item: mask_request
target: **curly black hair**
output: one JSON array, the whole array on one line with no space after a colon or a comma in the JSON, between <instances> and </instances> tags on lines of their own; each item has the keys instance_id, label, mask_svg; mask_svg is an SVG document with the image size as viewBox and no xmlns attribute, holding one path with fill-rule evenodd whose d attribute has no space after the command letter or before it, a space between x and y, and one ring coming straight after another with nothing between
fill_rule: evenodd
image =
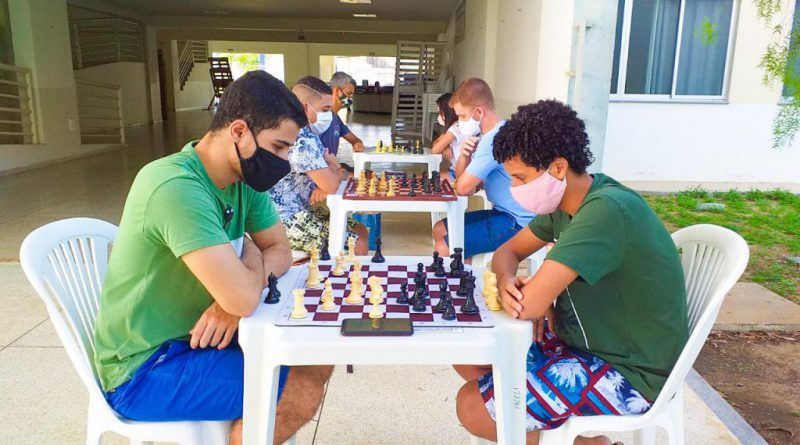
<instances>
[{"instance_id":1,"label":"curly black hair","mask_svg":"<svg viewBox=\"0 0 800 445\"><path fill-rule=\"evenodd\" d=\"M518 107L517 111L498 132L493 141L493 156L498 162L502 163L518 156L523 163L539 170L546 169L556 158L563 157L574 172L581 174L586 173L586 168L594 162L594 157L589 149L589 142L584 123L573 109L557 100L542 100L535 103Z\"/></svg>"}]
</instances>

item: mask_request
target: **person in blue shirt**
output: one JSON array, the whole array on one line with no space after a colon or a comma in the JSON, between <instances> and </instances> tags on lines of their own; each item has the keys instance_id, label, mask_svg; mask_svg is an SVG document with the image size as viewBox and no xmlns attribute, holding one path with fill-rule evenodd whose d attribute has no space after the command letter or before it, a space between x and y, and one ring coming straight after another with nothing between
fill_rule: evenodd
<instances>
[{"instance_id":1,"label":"person in blue shirt","mask_svg":"<svg viewBox=\"0 0 800 445\"><path fill-rule=\"evenodd\" d=\"M352 102L356 84L354 79L349 75L343 72L335 72L329 83L332 90L333 107L332 105L333 118L329 128L319 136L323 144L331 154L337 155L341 138L343 138L351 144L354 152L361 152L364 150L363 141L350 131L350 130L338 116L338 112L343 108L348 107Z\"/></svg>"},{"instance_id":2,"label":"person in blue shirt","mask_svg":"<svg viewBox=\"0 0 800 445\"><path fill-rule=\"evenodd\" d=\"M505 122L496 112L492 91L484 80L477 78L469 78L461 83L450 99L450 103L459 119L457 124L463 139L459 149L460 153L455 166L457 195L472 196L482 184L488 199L493 205L493 209L469 212L465 214L464 230L465 236L464 256L468 257L494 251L529 223L536 215L524 209L515 201L510 192L511 178L502 165L493 158L493 147L494 137ZM447 228L447 219L435 223L433 231L436 251L442 256L448 256L450 252Z\"/></svg>"}]
</instances>

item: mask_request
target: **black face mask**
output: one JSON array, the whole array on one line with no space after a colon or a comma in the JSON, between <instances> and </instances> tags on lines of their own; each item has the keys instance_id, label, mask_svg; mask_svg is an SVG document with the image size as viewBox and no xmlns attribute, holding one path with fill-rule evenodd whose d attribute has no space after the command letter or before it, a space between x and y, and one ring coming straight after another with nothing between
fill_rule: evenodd
<instances>
[{"instance_id":1,"label":"black face mask","mask_svg":"<svg viewBox=\"0 0 800 445\"><path fill-rule=\"evenodd\" d=\"M290 163L269 151L263 148L258 146L256 140L256 149L253 155L246 159L242 158L237 145L234 141L235 148L240 161L243 181L249 186L258 192L264 192L270 189L291 171Z\"/></svg>"}]
</instances>

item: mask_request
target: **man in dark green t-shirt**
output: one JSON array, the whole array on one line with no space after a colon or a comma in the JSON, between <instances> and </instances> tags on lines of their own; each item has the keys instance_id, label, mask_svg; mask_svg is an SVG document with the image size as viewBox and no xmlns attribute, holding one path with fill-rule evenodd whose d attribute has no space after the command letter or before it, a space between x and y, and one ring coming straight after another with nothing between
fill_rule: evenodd
<instances>
[{"instance_id":1,"label":"man in dark green t-shirt","mask_svg":"<svg viewBox=\"0 0 800 445\"><path fill-rule=\"evenodd\" d=\"M257 307L268 274L283 275L291 264L291 253L281 220L268 194L264 193L289 172L288 151L307 122L302 105L283 83L261 70L247 73L227 87L207 133L198 141L190 142L178 153L149 163L137 174L126 201L119 229L109 261L96 324L94 365L109 403L121 416L140 421L234 420L229 442L241 443L243 396L243 355L234 337L240 317L250 315ZM332 367L298 367L281 369L275 438L278 444L292 436L316 411Z\"/></svg>"},{"instance_id":2,"label":"man in dark green t-shirt","mask_svg":"<svg viewBox=\"0 0 800 445\"><path fill-rule=\"evenodd\" d=\"M572 415L639 414L647 411L661 390L688 337L686 297L683 272L677 249L663 224L639 194L604 174L588 174L586 169L593 161L584 124L573 110L559 102L551 100L520 107L494 139L494 156L512 177L511 195L527 210L540 215L494 253L492 268L497 275L503 309L513 317L534 321L534 341L527 357L528 379L527 413L528 443L538 443L539 430L559 427ZM475 435L495 439L493 383L490 369L478 366L456 366L457 371L468 381L459 393L457 411L462 424ZM549 243L555 243L540 269L532 277L515 277L520 262ZM577 438L575 444L611 444L607 436Z\"/></svg>"}]
</instances>

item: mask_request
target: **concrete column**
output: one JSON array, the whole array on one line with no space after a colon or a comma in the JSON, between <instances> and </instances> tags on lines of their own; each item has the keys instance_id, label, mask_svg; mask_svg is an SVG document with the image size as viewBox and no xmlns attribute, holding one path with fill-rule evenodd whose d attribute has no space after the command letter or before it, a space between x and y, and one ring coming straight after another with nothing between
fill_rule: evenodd
<instances>
[{"instance_id":1,"label":"concrete column","mask_svg":"<svg viewBox=\"0 0 800 445\"><path fill-rule=\"evenodd\" d=\"M84 155L85 151L80 144L77 99L72 66L67 7L66 0L9 0L9 10L16 65L31 69L35 103L41 145L9 146L0 152L0 173L16 170L47 162Z\"/></svg>"},{"instance_id":2,"label":"concrete column","mask_svg":"<svg viewBox=\"0 0 800 445\"><path fill-rule=\"evenodd\" d=\"M36 92L37 112L41 126L41 141L47 144L57 142L61 145L79 146L79 134L77 124L78 112L71 53L66 0L9 0L9 7L16 65L31 69Z\"/></svg>"},{"instance_id":3,"label":"concrete column","mask_svg":"<svg viewBox=\"0 0 800 445\"><path fill-rule=\"evenodd\" d=\"M591 144L590 146L596 160L589 170L593 172L602 171L605 139L607 123L613 55L615 40L618 0L574 0L575 9L574 16L574 33L572 49L573 70L582 62L582 77L574 77L570 80L569 93L569 102L584 120ZM586 29L582 52L578 45L580 29L585 23ZM582 61L577 59L582 54Z\"/></svg>"},{"instance_id":4,"label":"concrete column","mask_svg":"<svg viewBox=\"0 0 800 445\"><path fill-rule=\"evenodd\" d=\"M150 118L151 122L158 122L162 120L161 111L160 88L159 75L158 77L157 45L156 28L150 25L145 25L145 54L146 68L149 91Z\"/></svg>"}]
</instances>

